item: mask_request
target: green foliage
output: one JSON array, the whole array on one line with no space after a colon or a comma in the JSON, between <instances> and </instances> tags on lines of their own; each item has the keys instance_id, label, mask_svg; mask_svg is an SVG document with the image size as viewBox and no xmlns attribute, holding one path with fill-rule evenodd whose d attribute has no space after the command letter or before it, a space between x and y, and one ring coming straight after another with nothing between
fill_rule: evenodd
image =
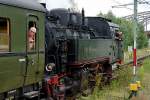
<instances>
[{"instance_id":1,"label":"green foliage","mask_svg":"<svg viewBox=\"0 0 150 100\"><path fill-rule=\"evenodd\" d=\"M115 16L113 14L110 10L107 14L103 14L101 13L96 16L104 17L108 19L113 20L111 21L119 25L120 27L120 31L122 31L124 35L123 42L124 40L124 49L127 50L128 46L132 46L133 44L133 27L134 25L132 21L128 21L128 20L122 18L118 18ZM146 47L147 47L148 43L148 41L147 37L144 33L144 26L142 24L138 23L138 27L137 40L137 47L140 49Z\"/></svg>"},{"instance_id":2,"label":"green foliage","mask_svg":"<svg viewBox=\"0 0 150 100\"><path fill-rule=\"evenodd\" d=\"M115 70L114 75L116 75L118 76L117 79L113 80L110 84L111 85L106 85L100 90L97 86L95 89L92 95L90 95L87 97L81 98L77 100L129 100L128 98L130 94L129 85L133 80L132 80L134 76L133 77L132 71L133 73L132 69L133 70L131 66L123 66L125 67L121 67L121 69ZM142 66L137 68L137 74L136 78L141 81L141 84L142 88L138 91L138 95L137 96L134 100L148 100L150 99L145 99L145 97L149 97L149 95L150 87L149 89L150 83L149 79L150 73L150 58L147 59L142 62L141 61Z\"/></svg>"},{"instance_id":3,"label":"green foliage","mask_svg":"<svg viewBox=\"0 0 150 100\"><path fill-rule=\"evenodd\" d=\"M137 47L140 48L146 47L148 44L148 40L144 33L144 27L140 24L138 24L138 32L137 43L138 43Z\"/></svg>"},{"instance_id":4,"label":"green foliage","mask_svg":"<svg viewBox=\"0 0 150 100\"><path fill-rule=\"evenodd\" d=\"M81 100L126 100L128 96L128 88L127 88L130 82L132 74L132 71L131 67L126 66L122 68L115 71L114 74L115 75L117 75L117 79L113 80L112 81L109 85L106 85L101 88L101 91L99 87L95 87L93 94L89 96L85 99L78 99Z\"/></svg>"},{"instance_id":5,"label":"green foliage","mask_svg":"<svg viewBox=\"0 0 150 100\"><path fill-rule=\"evenodd\" d=\"M150 73L150 58L146 60L145 60L143 64L144 70L144 72L149 73Z\"/></svg>"}]
</instances>

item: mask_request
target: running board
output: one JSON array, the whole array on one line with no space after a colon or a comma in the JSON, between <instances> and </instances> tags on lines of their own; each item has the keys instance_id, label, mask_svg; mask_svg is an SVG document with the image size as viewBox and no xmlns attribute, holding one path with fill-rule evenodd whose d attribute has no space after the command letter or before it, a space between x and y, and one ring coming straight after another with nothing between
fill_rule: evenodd
<instances>
[{"instance_id":1,"label":"running board","mask_svg":"<svg viewBox=\"0 0 150 100\"><path fill-rule=\"evenodd\" d=\"M39 93L39 91L32 91L30 92L24 93L24 97L28 99L32 99L33 98L38 97Z\"/></svg>"}]
</instances>

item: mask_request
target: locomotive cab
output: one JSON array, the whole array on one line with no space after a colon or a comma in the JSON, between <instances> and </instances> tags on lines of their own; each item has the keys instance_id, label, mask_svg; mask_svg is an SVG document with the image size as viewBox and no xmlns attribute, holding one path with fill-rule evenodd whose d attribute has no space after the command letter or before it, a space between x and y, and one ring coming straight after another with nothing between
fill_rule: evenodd
<instances>
[{"instance_id":1,"label":"locomotive cab","mask_svg":"<svg viewBox=\"0 0 150 100\"><path fill-rule=\"evenodd\" d=\"M111 33L113 37L111 38L115 41L113 41L114 49L114 55L116 55L115 58L115 60L117 64L121 64L123 60L123 38L122 34L123 36L122 32L119 31L119 26L116 24L109 22L108 21L109 24Z\"/></svg>"}]
</instances>

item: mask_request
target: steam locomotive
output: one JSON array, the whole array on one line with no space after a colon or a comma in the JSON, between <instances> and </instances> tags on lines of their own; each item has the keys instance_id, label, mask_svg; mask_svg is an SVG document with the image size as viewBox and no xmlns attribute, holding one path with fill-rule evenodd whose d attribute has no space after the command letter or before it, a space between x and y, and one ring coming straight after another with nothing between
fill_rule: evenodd
<instances>
[{"instance_id":1,"label":"steam locomotive","mask_svg":"<svg viewBox=\"0 0 150 100\"><path fill-rule=\"evenodd\" d=\"M82 10L82 13L75 11L71 9L54 9L49 11L40 4L32 0L28 1L14 0L0 0L0 64L0 99L13 99L17 100L24 99L39 99L43 97L48 99L61 100L65 100L70 97L74 97L77 93L86 94L88 90L91 93L96 85L100 85L102 82L105 83L109 82L112 78L112 71L115 67L112 66L122 62L123 54L122 36L119 33L119 26L113 23L109 20L104 18L98 17L84 17L84 10ZM35 45L33 49L29 49L28 34L28 30L32 27L36 27L37 31L34 38L35 39L34 44Z\"/></svg>"}]
</instances>

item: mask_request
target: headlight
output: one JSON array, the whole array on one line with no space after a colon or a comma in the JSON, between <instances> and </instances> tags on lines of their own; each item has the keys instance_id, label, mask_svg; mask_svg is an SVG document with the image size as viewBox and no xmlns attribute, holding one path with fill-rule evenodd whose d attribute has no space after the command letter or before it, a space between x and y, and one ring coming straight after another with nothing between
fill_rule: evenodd
<instances>
[{"instance_id":1,"label":"headlight","mask_svg":"<svg viewBox=\"0 0 150 100\"><path fill-rule=\"evenodd\" d=\"M55 64L53 63L49 63L50 64L47 64L45 69L47 69L45 70L49 72L52 71L55 66Z\"/></svg>"}]
</instances>

